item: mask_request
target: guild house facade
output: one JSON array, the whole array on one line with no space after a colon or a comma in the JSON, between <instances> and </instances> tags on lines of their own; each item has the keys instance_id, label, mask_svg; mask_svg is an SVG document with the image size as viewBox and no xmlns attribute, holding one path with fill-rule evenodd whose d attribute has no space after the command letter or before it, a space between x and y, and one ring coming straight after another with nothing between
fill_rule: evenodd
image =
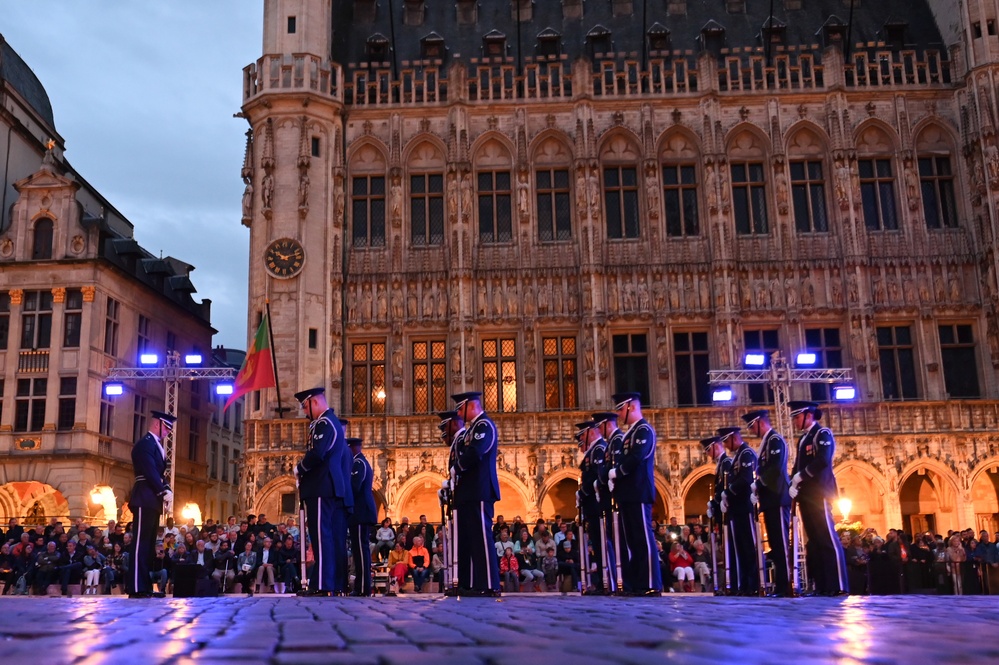
<instances>
[{"instance_id":1,"label":"guild house facade","mask_svg":"<svg viewBox=\"0 0 999 665\"><path fill-rule=\"evenodd\" d=\"M995 2L939 0L547 0L264 0L263 56L243 70L243 115L248 122L242 218L250 233L249 328L254 331L269 299L280 384L248 399L243 502L270 515L295 511L292 465L301 454L306 425L290 395L303 387L325 385L350 434L366 439L379 505L389 516L440 518L435 493L447 467L433 412L450 408L450 393L479 389L500 430L500 513L509 519L572 514L577 475L572 425L622 390L639 390L658 435L656 515L693 518L703 512L713 469L695 443L751 406L771 403L764 386L737 387L734 404L713 407L707 370L740 368L746 351L816 352L820 366L852 369L859 398L852 404L827 404L825 420L838 436L836 470L842 494L854 502L850 518L880 529L997 528L999 476L999 336L996 240L999 193L999 18ZM790 396L829 402L828 385L794 384Z\"/></svg>"}]
</instances>

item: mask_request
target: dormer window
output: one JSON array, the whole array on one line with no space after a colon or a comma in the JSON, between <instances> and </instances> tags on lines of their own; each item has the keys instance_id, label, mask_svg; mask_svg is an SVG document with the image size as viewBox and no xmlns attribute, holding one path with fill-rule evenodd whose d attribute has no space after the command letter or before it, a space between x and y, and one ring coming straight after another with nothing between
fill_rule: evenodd
<instances>
[{"instance_id":1,"label":"dormer window","mask_svg":"<svg viewBox=\"0 0 999 665\"><path fill-rule=\"evenodd\" d=\"M879 38L894 50L899 50L903 48L905 44L905 40L908 22L891 16L884 24L879 32Z\"/></svg>"},{"instance_id":2,"label":"dormer window","mask_svg":"<svg viewBox=\"0 0 999 665\"><path fill-rule=\"evenodd\" d=\"M780 20L771 15L763 25L759 37L761 41L762 45L780 46L786 44L786 24Z\"/></svg>"},{"instance_id":3,"label":"dormer window","mask_svg":"<svg viewBox=\"0 0 999 665\"><path fill-rule=\"evenodd\" d=\"M815 34L821 37L821 42L823 47L838 46L842 48L845 43L848 27L846 23L836 15L830 15L817 33Z\"/></svg>"},{"instance_id":4,"label":"dormer window","mask_svg":"<svg viewBox=\"0 0 999 665\"><path fill-rule=\"evenodd\" d=\"M374 63L383 63L388 61L389 49L389 41L385 36L380 33L376 33L367 39L366 44L366 54L369 62Z\"/></svg>"},{"instance_id":5,"label":"dormer window","mask_svg":"<svg viewBox=\"0 0 999 665\"><path fill-rule=\"evenodd\" d=\"M648 44L650 52L668 52L671 48L671 42L670 31L660 23L656 21L649 29L647 33Z\"/></svg>"},{"instance_id":6,"label":"dormer window","mask_svg":"<svg viewBox=\"0 0 999 665\"><path fill-rule=\"evenodd\" d=\"M725 47L726 41L726 32L725 27L713 20L709 20L702 28L700 37L702 49L712 53L716 56L721 56L721 50Z\"/></svg>"},{"instance_id":7,"label":"dormer window","mask_svg":"<svg viewBox=\"0 0 999 665\"><path fill-rule=\"evenodd\" d=\"M535 46L536 55L540 57L550 57L557 58L561 53L561 35L553 29L549 27L538 34L536 48Z\"/></svg>"},{"instance_id":8,"label":"dormer window","mask_svg":"<svg viewBox=\"0 0 999 665\"><path fill-rule=\"evenodd\" d=\"M483 56L490 58L502 58L506 56L506 35L496 29L492 30L483 37Z\"/></svg>"},{"instance_id":9,"label":"dormer window","mask_svg":"<svg viewBox=\"0 0 999 665\"><path fill-rule=\"evenodd\" d=\"M601 25L597 25L586 34L586 41L591 57L595 58L601 55L611 53L613 50L612 34L610 30Z\"/></svg>"},{"instance_id":10,"label":"dormer window","mask_svg":"<svg viewBox=\"0 0 999 665\"><path fill-rule=\"evenodd\" d=\"M420 39L421 58L425 60L443 60L445 56L445 43L444 38L434 31Z\"/></svg>"}]
</instances>

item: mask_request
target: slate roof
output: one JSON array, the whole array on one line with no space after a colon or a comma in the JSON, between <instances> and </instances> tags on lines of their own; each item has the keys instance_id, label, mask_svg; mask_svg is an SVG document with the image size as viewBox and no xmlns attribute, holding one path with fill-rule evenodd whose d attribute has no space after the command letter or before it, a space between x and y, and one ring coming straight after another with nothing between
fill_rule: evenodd
<instances>
[{"instance_id":1,"label":"slate roof","mask_svg":"<svg viewBox=\"0 0 999 665\"><path fill-rule=\"evenodd\" d=\"M49 98L43 86L32 70L7 42L4 37L0 34L0 78L15 90L54 131L55 129L54 116Z\"/></svg>"}]
</instances>

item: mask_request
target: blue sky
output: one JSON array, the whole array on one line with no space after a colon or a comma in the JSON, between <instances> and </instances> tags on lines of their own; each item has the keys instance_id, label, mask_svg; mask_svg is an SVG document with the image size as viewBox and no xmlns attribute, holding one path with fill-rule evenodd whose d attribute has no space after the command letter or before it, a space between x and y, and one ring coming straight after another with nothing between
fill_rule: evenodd
<instances>
[{"instance_id":1,"label":"blue sky","mask_svg":"<svg viewBox=\"0 0 999 665\"><path fill-rule=\"evenodd\" d=\"M0 32L39 77L51 100L57 130L65 141L67 160L135 225L135 238L149 251L177 257L196 266L192 279L198 291L195 297L212 299L213 324L219 331L214 343L246 349L247 252L249 231L240 224L242 185L240 177L247 123L233 117L241 105L242 68L261 55L262 0L171 0L167 2L125 2L118 0L32 0L25 2L5 2L0 17Z\"/></svg>"}]
</instances>

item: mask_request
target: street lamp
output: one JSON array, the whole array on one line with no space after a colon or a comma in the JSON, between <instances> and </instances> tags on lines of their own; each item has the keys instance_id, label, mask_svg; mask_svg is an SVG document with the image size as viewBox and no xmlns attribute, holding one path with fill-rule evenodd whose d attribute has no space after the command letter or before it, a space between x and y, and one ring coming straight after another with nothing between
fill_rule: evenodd
<instances>
[{"instance_id":1,"label":"street lamp","mask_svg":"<svg viewBox=\"0 0 999 665\"><path fill-rule=\"evenodd\" d=\"M117 504L113 489L105 485L97 485L91 490L90 495L91 503L101 506L104 514L104 519L108 520L117 519Z\"/></svg>"},{"instance_id":2,"label":"street lamp","mask_svg":"<svg viewBox=\"0 0 999 665\"><path fill-rule=\"evenodd\" d=\"M200 508L198 504L193 502L187 502L181 511L182 517L186 520L194 520L195 525L199 525L202 523L201 518L202 517Z\"/></svg>"},{"instance_id":3,"label":"street lamp","mask_svg":"<svg viewBox=\"0 0 999 665\"><path fill-rule=\"evenodd\" d=\"M203 380L220 381L228 383L231 395L232 384L236 371L229 367L180 367L180 355L177 351L171 350L166 353L166 361L163 367L157 366L159 356L155 353L145 352L140 355L140 367L115 367L108 370L107 380L104 385L104 391L106 396L118 396L123 394L124 390L123 380L150 379L164 380L165 384L165 411L177 416L179 384L182 380ZM163 441L169 486L175 490L175 479L176 473L174 461L174 429L168 429Z\"/></svg>"},{"instance_id":4,"label":"street lamp","mask_svg":"<svg viewBox=\"0 0 999 665\"><path fill-rule=\"evenodd\" d=\"M841 514L843 523L847 523L852 507L852 501L847 497L843 496L837 500L837 506Z\"/></svg>"}]
</instances>

